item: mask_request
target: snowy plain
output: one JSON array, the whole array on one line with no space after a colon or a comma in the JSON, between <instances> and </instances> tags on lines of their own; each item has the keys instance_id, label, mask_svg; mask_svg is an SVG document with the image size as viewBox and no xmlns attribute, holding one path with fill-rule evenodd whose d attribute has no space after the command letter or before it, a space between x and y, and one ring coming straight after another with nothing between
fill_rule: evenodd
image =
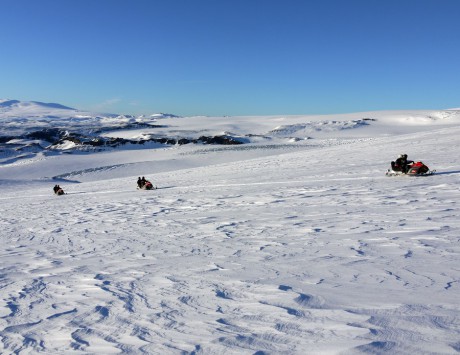
<instances>
[{"instance_id":1,"label":"snowy plain","mask_svg":"<svg viewBox=\"0 0 460 355\"><path fill-rule=\"evenodd\" d=\"M204 133L244 137L246 144L228 146L199 144L123 147L92 152L63 150L14 158L0 155L0 353L101 354L451 354L460 353L460 110L371 112L323 116L222 117L153 117L162 127L105 132L107 136L137 138L150 135L198 137ZM64 108L49 106L44 114L40 105L17 105L14 115L10 108L0 111L0 135L27 128L30 121L39 121L45 126L64 120L67 126L82 124ZM385 177L386 170L399 153L407 153L410 159L421 160L438 173L427 177ZM136 190L137 176L145 176L159 188L152 191ZM55 197L51 188L58 182L67 195ZM78 114L85 119L90 124L93 116ZM104 117L93 121L101 126Z\"/></svg>"}]
</instances>

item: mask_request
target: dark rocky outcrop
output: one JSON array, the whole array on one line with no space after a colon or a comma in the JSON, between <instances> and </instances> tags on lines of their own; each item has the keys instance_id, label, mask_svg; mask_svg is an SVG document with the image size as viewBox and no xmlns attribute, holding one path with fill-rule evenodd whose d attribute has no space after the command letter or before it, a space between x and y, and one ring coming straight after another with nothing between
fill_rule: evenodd
<instances>
[{"instance_id":1,"label":"dark rocky outcrop","mask_svg":"<svg viewBox=\"0 0 460 355\"><path fill-rule=\"evenodd\" d=\"M197 140L201 142L207 144L230 145L242 144L244 143L230 136L224 135L220 135L222 136L216 136L210 137L202 136Z\"/></svg>"},{"instance_id":2,"label":"dark rocky outcrop","mask_svg":"<svg viewBox=\"0 0 460 355\"><path fill-rule=\"evenodd\" d=\"M0 136L0 143L5 143L10 141L11 140L17 138L13 136Z\"/></svg>"},{"instance_id":3,"label":"dark rocky outcrop","mask_svg":"<svg viewBox=\"0 0 460 355\"><path fill-rule=\"evenodd\" d=\"M66 132L58 128L48 128L32 132L25 135L25 138L32 139L36 139L48 141L48 142L53 143L57 141L61 138L66 134Z\"/></svg>"}]
</instances>

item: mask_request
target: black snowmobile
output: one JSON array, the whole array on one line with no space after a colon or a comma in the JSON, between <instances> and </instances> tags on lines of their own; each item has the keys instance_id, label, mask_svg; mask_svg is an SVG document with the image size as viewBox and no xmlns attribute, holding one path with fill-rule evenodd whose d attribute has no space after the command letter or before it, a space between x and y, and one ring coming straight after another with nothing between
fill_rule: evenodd
<instances>
[{"instance_id":1,"label":"black snowmobile","mask_svg":"<svg viewBox=\"0 0 460 355\"><path fill-rule=\"evenodd\" d=\"M57 195L63 195L65 194L63 189L58 185L55 185L53 188L54 193Z\"/></svg>"}]
</instances>

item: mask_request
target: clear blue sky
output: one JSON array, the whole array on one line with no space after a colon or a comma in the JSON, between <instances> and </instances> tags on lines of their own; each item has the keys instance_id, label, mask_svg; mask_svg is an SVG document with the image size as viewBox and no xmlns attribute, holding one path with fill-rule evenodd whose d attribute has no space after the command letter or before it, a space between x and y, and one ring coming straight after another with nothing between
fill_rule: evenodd
<instances>
[{"instance_id":1,"label":"clear blue sky","mask_svg":"<svg viewBox=\"0 0 460 355\"><path fill-rule=\"evenodd\" d=\"M460 0L74 0L0 0L1 17L0 24L0 98L54 102L77 108L119 113L144 113L165 112L183 115L236 115L323 114L392 109L436 109L460 107Z\"/></svg>"}]
</instances>

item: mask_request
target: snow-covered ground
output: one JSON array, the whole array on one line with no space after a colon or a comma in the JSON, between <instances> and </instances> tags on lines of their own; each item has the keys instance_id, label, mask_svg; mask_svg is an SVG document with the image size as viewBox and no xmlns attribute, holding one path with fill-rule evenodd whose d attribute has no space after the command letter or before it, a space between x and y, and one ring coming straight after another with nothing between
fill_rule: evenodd
<instances>
[{"instance_id":1,"label":"snow-covered ground","mask_svg":"<svg viewBox=\"0 0 460 355\"><path fill-rule=\"evenodd\" d=\"M162 128L106 132L107 135L131 138L149 134L190 136L206 134L228 134L244 137L251 143L234 146L191 144L180 146L156 145L115 149L95 153L65 152L0 160L0 353L28 353L267 354L449 354L460 353L460 139L460 110L434 111L372 112L331 116L239 117L166 117L158 120ZM407 153L410 159L423 161L438 173L428 177L385 177L386 170L399 153ZM145 176L159 188L155 191L136 191L137 176ZM56 197L51 191L57 182L68 194Z\"/></svg>"}]
</instances>

